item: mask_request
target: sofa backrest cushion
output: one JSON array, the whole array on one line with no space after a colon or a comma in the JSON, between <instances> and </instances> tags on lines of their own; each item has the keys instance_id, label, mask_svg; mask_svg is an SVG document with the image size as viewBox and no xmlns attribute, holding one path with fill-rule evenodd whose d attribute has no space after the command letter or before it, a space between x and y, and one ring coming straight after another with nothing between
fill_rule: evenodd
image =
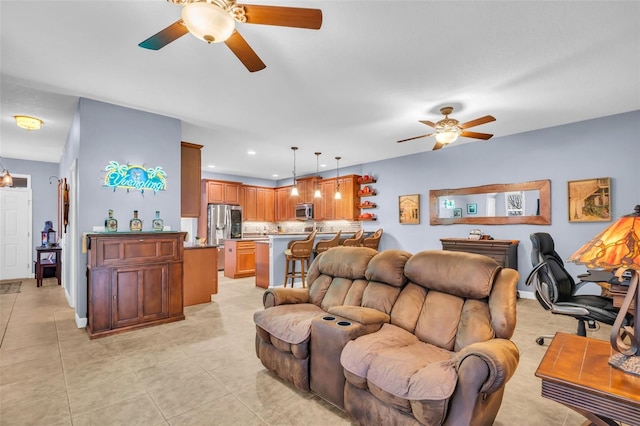
<instances>
[{"instance_id":1,"label":"sofa backrest cushion","mask_svg":"<svg viewBox=\"0 0 640 426\"><path fill-rule=\"evenodd\" d=\"M336 247L319 254L310 267L307 277L309 285L309 301L327 311L332 307L346 304L358 306L362 303L363 293L368 283L365 279L365 272L370 260L379 252L373 249L358 247Z\"/></svg>"},{"instance_id":2,"label":"sofa backrest cushion","mask_svg":"<svg viewBox=\"0 0 640 426\"><path fill-rule=\"evenodd\" d=\"M510 337L515 326L515 289L518 277L517 272L510 269L502 269L494 260L484 256L461 252L423 251L411 257L405 265L405 273L410 281L402 290L392 309L390 322L414 334L422 341L452 351L457 351L473 343L487 340L497 337Z\"/></svg>"},{"instance_id":3,"label":"sofa backrest cushion","mask_svg":"<svg viewBox=\"0 0 640 426\"><path fill-rule=\"evenodd\" d=\"M387 250L379 253L371 259L365 273L369 283L364 290L362 300L360 305L364 307L372 308L390 315L393 306L400 292L402 286L406 285L407 279L404 275L404 267L411 254L401 250Z\"/></svg>"},{"instance_id":4,"label":"sofa backrest cushion","mask_svg":"<svg viewBox=\"0 0 640 426\"><path fill-rule=\"evenodd\" d=\"M412 257L411 253L405 251L392 249L383 251L379 253L371 259L366 269L365 274L366 278L370 281L382 282L395 287L401 287L406 284L407 278L404 274L405 263Z\"/></svg>"},{"instance_id":5,"label":"sofa backrest cushion","mask_svg":"<svg viewBox=\"0 0 640 426\"><path fill-rule=\"evenodd\" d=\"M407 261L405 267L405 274L409 280L430 290L435 290L465 298L481 299L489 296L496 275L501 267L496 261L486 256L472 253L448 251L428 250L416 254Z\"/></svg>"}]
</instances>

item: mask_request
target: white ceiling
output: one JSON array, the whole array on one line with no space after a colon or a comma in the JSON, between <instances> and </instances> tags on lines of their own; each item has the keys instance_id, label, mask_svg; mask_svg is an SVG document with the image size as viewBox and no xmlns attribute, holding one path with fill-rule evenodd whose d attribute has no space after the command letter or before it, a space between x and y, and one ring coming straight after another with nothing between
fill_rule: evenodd
<instances>
[{"instance_id":1,"label":"white ceiling","mask_svg":"<svg viewBox=\"0 0 640 426\"><path fill-rule=\"evenodd\" d=\"M143 50L137 44L180 18L180 7L161 0L131 1L1 1L1 157L58 162L79 96L182 119L184 141L202 144L204 170L268 179L291 177L293 157L290 146L298 146L297 174L316 172L315 150L323 153L320 161L335 169L335 156L341 156L340 167L431 150L432 137L399 144L397 140L428 133L430 129L417 120L439 120L439 108L450 104L456 108L452 116L464 122L491 113L498 121L473 128L497 137L640 109L640 1L333 1L255 0L248 3L317 8L323 10L323 26L317 31L238 23L238 29L268 67L250 74L224 44L208 45L188 34L158 51ZM46 123L40 132L28 132L14 126L14 114L38 115ZM257 151L255 157L245 154L250 149ZM456 144L473 141L462 137Z\"/></svg>"}]
</instances>

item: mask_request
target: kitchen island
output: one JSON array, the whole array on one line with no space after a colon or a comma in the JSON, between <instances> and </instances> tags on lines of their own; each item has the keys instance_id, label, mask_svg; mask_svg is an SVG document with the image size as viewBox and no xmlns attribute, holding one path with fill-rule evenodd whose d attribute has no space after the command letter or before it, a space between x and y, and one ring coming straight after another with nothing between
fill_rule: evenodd
<instances>
[{"instance_id":1,"label":"kitchen island","mask_svg":"<svg viewBox=\"0 0 640 426\"><path fill-rule=\"evenodd\" d=\"M256 241L255 263L256 267L256 286L264 288L283 286L285 270L285 257L284 252L287 248L290 241L295 240L304 240L309 234L307 231L302 233L292 233L286 234L268 235L268 240ZM323 240L329 240L335 236L336 232L317 233L314 243L314 247L317 242ZM301 287L301 281L296 279L295 287ZM351 231L344 234L349 235L353 234Z\"/></svg>"}]
</instances>

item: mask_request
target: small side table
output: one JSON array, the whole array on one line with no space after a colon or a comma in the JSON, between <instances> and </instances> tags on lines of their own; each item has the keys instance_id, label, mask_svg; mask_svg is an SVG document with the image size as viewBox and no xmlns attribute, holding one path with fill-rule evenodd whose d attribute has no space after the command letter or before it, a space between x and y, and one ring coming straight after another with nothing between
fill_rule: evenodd
<instances>
[{"instance_id":1,"label":"small side table","mask_svg":"<svg viewBox=\"0 0 640 426\"><path fill-rule=\"evenodd\" d=\"M561 403L584 416L595 426L617 425L613 419L632 425L640 425L640 378L609 366L608 360L613 351L610 342L561 333L557 333L553 339L538 368L535 375L542 379L542 396Z\"/></svg>"},{"instance_id":2,"label":"small side table","mask_svg":"<svg viewBox=\"0 0 640 426\"><path fill-rule=\"evenodd\" d=\"M37 287L41 287L45 268L55 268L56 277L59 285L61 285L61 247L36 247L36 273Z\"/></svg>"}]
</instances>

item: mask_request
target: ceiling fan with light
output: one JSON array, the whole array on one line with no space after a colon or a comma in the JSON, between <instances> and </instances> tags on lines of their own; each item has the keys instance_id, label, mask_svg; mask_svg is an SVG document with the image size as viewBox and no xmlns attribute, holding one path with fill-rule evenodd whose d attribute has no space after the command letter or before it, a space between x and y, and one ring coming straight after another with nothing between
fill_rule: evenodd
<instances>
[{"instance_id":1,"label":"ceiling fan with light","mask_svg":"<svg viewBox=\"0 0 640 426\"><path fill-rule=\"evenodd\" d=\"M487 115L471 121L461 124L458 120L448 117L453 111L453 107L448 106L440 109L440 111L445 117L436 123L426 120L420 120L420 122L434 128L435 132L398 141L400 143L434 135L436 142L432 150L437 150L457 140L458 136L487 140L494 136L491 134L466 131L466 129L491 122L496 120L492 115Z\"/></svg>"},{"instance_id":2,"label":"ceiling fan with light","mask_svg":"<svg viewBox=\"0 0 640 426\"><path fill-rule=\"evenodd\" d=\"M183 6L181 19L142 42L138 46L148 49L158 50L189 32L198 38L210 44L224 42L251 73L267 67L236 29L236 22L245 23L311 29L320 29L322 22L322 11L318 9L255 5L246 5L236 4L236 0L166 0L171 3Z\"/></svg>"}]
</instances>

